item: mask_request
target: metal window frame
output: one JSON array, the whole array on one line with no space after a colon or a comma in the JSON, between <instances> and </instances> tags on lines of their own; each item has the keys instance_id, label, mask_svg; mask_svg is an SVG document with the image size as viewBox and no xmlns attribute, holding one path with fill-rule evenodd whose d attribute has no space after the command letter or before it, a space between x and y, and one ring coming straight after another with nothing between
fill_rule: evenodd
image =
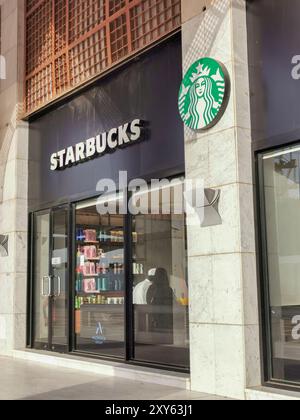
<instances>
[{"instance_id":1,"label":"metal window frame","mask_svg":"<svg viewBox=\"0 0 300 420\"><path fill-rule=\"evenodd\" d=\"M125 293L124 324L125 333L124 346L124 357L109 356L86 352L76 350L74 297L75 295L75 282L73 281L76 268L76 223L76 205L85 201L98 198L98 196L92 195L87 195L84 197L73 198L72 202L64 203L53 203L53 206L49 205L42 209L35 209L29 213L29 218L30 222L28 236L28 282L27 305L27 329L26 333L27 339L27 348L34 349L34 280L33 276L34 258L33 244L34 234L34 218L36 214L52 213L52 211L58 208L67 208L68 212L68 249L69 265L68 274L68 316L69 320L68 322L69 334L68 353L80 357L121 363L133 366L138 366L190 374L190 366L186 367L164 364L156 362L151 362L134 360L134 318L132 302L132 288L133 282L132 261L132 250L133 244L131 238L132 215L124 215L124 257L126 282ZM180 174L163 177L171 179L186 176L182 173L178 173ZM127 198L129 201L129 193Z\"/></svg>"},{"instance_id":2,"label":"metal window frame","mask_svg":"<svg viewBox=\"0 0 300 420\"><path fill-rule=\"evenodd\" d=\"M257 267L259 286L258 290L259 304L260 330L261 371L262 377L262 385L267 387L289 391L300 392L300 383L284 380L273 378L272 329L270 315L270 297L268 256L267 239L266 216L266 206L264 190L263 158L266 154L279 152L290 147L292 148L300 146L300 139L289 143L254 151L254 177L255 183L254 192L255 202L256 238L257 260Z\"/></svg>"},{"instance_id":3,"label":"metal window frame","mask_svg":"<svg viewBox=\"0 0 300 420\"><path fill-rule=\"evenodd\" d=\"M27 315L26 324L26 347L33 349L35 344L34 339L35 328L34 309L35 285L34 272L35 256L34 247L35 225L35 220L36 216L49 215L49 260L48 269L50 276L52 273L51 257L53 252L53 226L54 224L53 219L55 211L66 210L67 222L66 230L67 232L67 241L68 251L71 247L71 238L70 234L71 230L70 220L69 216L70 212L70 207L68 203L37 211L29 213L28 220L29 220L28 237L28 258L27 281L27 306L26 311ZM66 271L66 294L68 297L68 305L66 311L66 324L69 329L70 322L70 301L69 297L71 292L70 262L70 259ZM52 344L52 330L53 332L52 317L53 303L49 298L48 307L49 310L48 315L48 351L51 351ZM68 333L67 338L67 345L56 345L56 348L62 353L64 353L70 349L70 338Z\"/></svg>"}]
</instances>

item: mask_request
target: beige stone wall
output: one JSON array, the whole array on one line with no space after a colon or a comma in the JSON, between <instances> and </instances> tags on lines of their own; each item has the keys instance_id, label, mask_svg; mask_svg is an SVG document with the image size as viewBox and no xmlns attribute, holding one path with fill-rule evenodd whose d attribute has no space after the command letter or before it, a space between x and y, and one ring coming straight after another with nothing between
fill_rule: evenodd
<instances>
[{"instance_id":1,"label":"beige stone wall","mask_svg":"<svg viewBox=\"0 0 300 420\"><path fill-rule=\"evenodd\" d=\"M183 32L183 67L185 71L195 60L203 56L211 56L223 62L231 75L232 89L227 111L219 123L209 131L201 134L185 129L186 172L187 178L203 178L206 188L217 188L221 190L220 213L223 221L222 225L208 228L191 228L188 232L188 249L190 293L191 371L193 390L239 398L245 398L245 388L260 385L260 361L255 243L254 236L253 189L251 157L251 138L245 4L245 0L182 0ZM0 82L0 233L9 234L9 256L0 260L0 354L8 353L11 349L25 347L27 230L28 129L26 124L17 121L18 105L22 100L23 36L23 16L24 0L0 0L2 8L2 52L7 61L7 80Z\"/></svg>"},{"instance_id":2,"label":"beige stone wall","mask_svg":"<svg viewBox=\"0 0 300 420\"><path fill-rule=\"evenodd\" d=\"M2 54L6 61L6 80L0 80L0 234L7 234L9 238L9 257L0 257L0 354L7 354L14 348L23 348L25 344L25 334L27 247L27 188L28 132L26 123L18 121L18 111L22 98L23 87L22 83L23 63L24 33L23 20L24 0L0 0L2 21L1 25L2 31L1 36Z\"/></svg>"},{"instance_id":3,"label":"beige stone wall","mask_svg":"<svg viewBox=\"0 0 300 420\"><path fill-rule=\"evenodd\" d=\"M204 180L205 188L221 189L220 210L222 225L205 228L192 228L188 230L188 247L190 298L191 366L192 388L198 391L238 398L245 398L245 388L260 385L261 379L260 370L259 331L254 221L250 110L247 50L246 13L245 0L225 0L199 1L182 0L183 26L183 67L185 72L193 62L202 57L212 57L224 63L230 75L231 81L231 94L227 110L217 125L208 131L198 133L189 129L185 129L186 173L187 178L200 178Z\"/></svg>"}]
</instances>

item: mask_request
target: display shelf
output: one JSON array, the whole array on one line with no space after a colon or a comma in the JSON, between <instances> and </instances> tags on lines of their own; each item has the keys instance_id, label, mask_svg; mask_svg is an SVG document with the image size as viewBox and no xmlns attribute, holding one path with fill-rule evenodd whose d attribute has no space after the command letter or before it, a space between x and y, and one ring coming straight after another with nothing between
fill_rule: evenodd
<instances>
[{"instance_id":1,"label":"display shelf","mask_svg":"<svg viewBox=\"0 0 300 420\"><path fill-rule=\"evenodd\" d=\"M122 273L115 273L113 272L114 268L113 267L111 268L106 268L106 273L101 272L101 273L90 274L86 274L80 273L83 277L96 277L108 275L115 276L119 276L124 274ZM77 271L80 269L78 268L75 270ZM122 267L123 269L123 264Z\"/></svg>"},{"instance_id":2,"label":"display shelf","mask_svg":"<svg viewBox=\"0 0 300 420\"><path fill-rule=\"evenodd\" d=\"M99 241L84 241L76 240L76 243L79 244L85 245L94 244L99 244Z\"/></svg>"},{"instance_id":3,"label":"display shelf","mask_svg":"<svg viewBox=\"0 0 300 420\"><path fill-rule=\"evenodd\" d=\"M103 242L104 241L100 242L100 246L106 246L104 245L111 246L117 246L124 245L124 241L120 242L122 241L119 242L115 241L117 242L111 241L107 241Z\"/></svg>"},{"instance_id":4,"label":"display shelf","mask_svg":"<svg viewBox=\"0 0 300 420\"><path fill-rule=\"evenodd\" d=\"M81 308L87 308L94 309L99 307L103 308L104 307L124 307L124 305L122 304L110 304L104 303L106 304L102 304L98 303L100 304L85 304L81 305Z\"/></svg>"},{"instance_id":5,"label":"display shelf","mask_svg":"<svg viewBox=\"0 0 300 420\"><path fill-rule=\"evenodd\" d=\"M85 258L85 260L86 262L91 261L100 261L102 259L106 259L102 257L95 257L93 258Z\"/></svg>"},{"instance_id":6,"label":"display shelf","mask_svg":"<svg viewBox=\"0 0 300 420\"><path fill-rule=\"evenodd\" d=\"M75 293L77 297L87 297L93 295L101 295L114 298L123 298L125 292L123 291L97 291L88 293L83 291L79 291Z\"/></svg>"},{"instance_id":7,"label":"display shelf","mask_svg":"<svg viewBox=\"0 0 300 420\"><path fill-rule=\"evenodd\" d=\"M107 246L117 246L124 245L124 241L120 242L108 241L103 241L105 242L98 240L100 241L91 241L87 242L83 241L77 241L75 242L79 245L83 245L96 244L102 247Z\"/></svg>"},{"instance_id":8,"label":"display shelf","mask_svg":"<svg viewBox=\"0 0 300 420\"><path fill-rule=\"evenodd\" d=\"M85 274L87 275L82 274L82 277L85 278L96 278L100 275L98 274Z\"/></svg>"},{"instance_id":9,"label":"display shelf","mask_svg":"<svg viewBox=\"0 0 300 420\"><path fill-rule=\"evenodd\" d=\"M77 293L76 291L76 296L79 297L87 297L95 295L100 295L103 293L99 291L90 292L78 291Z\"/></svg>"}]
</instances>

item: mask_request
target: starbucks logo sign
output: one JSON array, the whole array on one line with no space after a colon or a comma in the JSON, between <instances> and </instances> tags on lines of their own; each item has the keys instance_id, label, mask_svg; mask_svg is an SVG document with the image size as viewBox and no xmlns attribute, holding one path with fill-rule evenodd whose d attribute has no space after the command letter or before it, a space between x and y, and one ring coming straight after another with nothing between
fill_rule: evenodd
<instances>
[{"instance_id":1,"label":"starbucks logo sign","mask_svg":"<svg viewBox=\"0 0 300 420\"><path fill-rule=\"evenodd\" d=\"M216 60L209 58L202 58L194 63L189 69L182 82L179 94L179 112L184 123L193 130L200 130L210 128L216 124L224 113L228 101L229 85L229 76L224 66Z\"/></svg>"}]
</instances>

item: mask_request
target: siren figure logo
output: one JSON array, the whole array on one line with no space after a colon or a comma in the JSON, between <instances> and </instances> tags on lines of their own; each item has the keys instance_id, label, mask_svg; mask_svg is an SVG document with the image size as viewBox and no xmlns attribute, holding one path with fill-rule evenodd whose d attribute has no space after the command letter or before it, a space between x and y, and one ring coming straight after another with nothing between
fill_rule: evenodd
<instances>
[{"instance_id":1,"label":"siren figure logo","mask_svg":"<svg viewBox=\"0 0 300 420\"><path fill-rule=\"evenodd\" d=\"M194 130L198 130L211 127L217 122L217 117L221 115L222 109L226 99L227 86L226 81L225 70L220 63L210 58L202 58L193 64L188 71L181 85L179 96L179 111L182 119L187 126Z\"/></svg>"}]
</instances>

